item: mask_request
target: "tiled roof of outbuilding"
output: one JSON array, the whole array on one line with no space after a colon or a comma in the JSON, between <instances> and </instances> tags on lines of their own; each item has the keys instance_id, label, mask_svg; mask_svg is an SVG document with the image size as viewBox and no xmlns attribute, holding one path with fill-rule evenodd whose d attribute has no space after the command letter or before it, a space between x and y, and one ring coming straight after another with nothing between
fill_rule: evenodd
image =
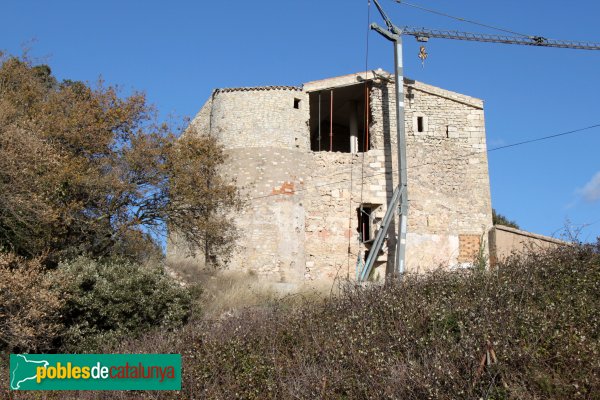
<instances>
[{"instance_id":1,"label":"tiled roof of outbuilding","mask_svg":"<svg viewBox=\"0 0 600 400\"><path fill-rule=\"evenodd\" d=\"M280 90L301 91L303 87L293 86L262 86L258 87L246 87L228 88L224 88L216 89L215 92L218 93L236 92L241 91L261 91Z\"/></svg>"}]
</instances>

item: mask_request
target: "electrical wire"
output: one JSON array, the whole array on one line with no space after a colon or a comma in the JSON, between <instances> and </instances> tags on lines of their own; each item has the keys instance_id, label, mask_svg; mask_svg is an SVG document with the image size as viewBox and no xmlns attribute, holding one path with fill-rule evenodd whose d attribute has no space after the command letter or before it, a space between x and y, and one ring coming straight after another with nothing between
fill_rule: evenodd
<instances>
[{"instance_id":1,"label":"electrical wire","mask_svg":"<svg viewBox=\"0 0 600 400\"><path fill-rule=\"evenodd\" d=\"M502 149L518 146L525 144L541 141L562 136L568 135L579 132L595 128L600 127L600 124L595 124L590 126L569 131L561 133L534 139L524 141L496 147L492 149L488 150L488 152L496 151Z\"/></svg>"},{"instance_id":2,"label":"electrical wire","mask_svg":"<svg viewBox=\"0 0 600 400\"><path fill-rule=\"evenodd\" d=\"M488 153L514 147L564 136L600 127L600 123L577 129L524 141L495 147L486 151ZM458 160L482 153L481 151L475 151L463 155L410 166L411 169L442 163L449 161ZM295 192L301 192L340 184L349 182L348 178L341 180L319 184L302 188L296 189ZM396 173L397 169L392 169L391 171L379 172L363 176L362 182L366 178ZM271 194L253 197L247 200L252 201L277 196L285 195L285 193L273 193ZM323 178L328 177L333 175L327 175L325 176L317 176L316 178L322 177Z\"/></svg>"},{"instance_id":3,"label":"electrical wire","mask_svg":"<svg viewBox=\"0 0 600 400\"><path fill-rule=\"evenodd\" d=\"M365 78L364 85L365 96L364 100L365 104L364 125L363 130L363 138L362 142L363 150L361 158L361 176L360 199L360 206L361 220L362 218L363 208L362 208L364 193L365 175L365 155L369 148L369 110L370 93L369 92L369 81ZM367 17L366 45L365 58L365 77L368 77L369 65L369 43L371 28L371 0L368 0ZM357 237L358 245L358 254L362 249L362 242L359 237ZM350 244L348 250L350 254ZM350 230L351 228L351 220L350 222ZM351 205L351 211L352 209L352 203Z\"/></svg>"},{"instance_id":4,"label":"electrical wire","mask_svg":"<svg viewBox=\"0 0 600 400\"><path fill-rule=\"evenodd\" d=\"M450 15L446 13L439 11L427 8L419 5L407 2L403 0L394 0L396 3L425 11L431 13L442 16L462 22L468 23L479 26L484 27L491 29L524 37L530 38L533 36L494 26L476 21Z\"/></svg>"},{"instance_id":5,"label":"electrical wire","mask_svg":"<svg viewBox=\"0 0 600 400\"><path fill-rule=\"evenodd\" d=\"M507 148L518 146L525 144L541 141L571 134L595 128L600 127L600 124L595 124L585 127L574 130L552 135L542 137L524 141L520 142L513 143L492 148L487 150L487 152L491 152ZM344 169L344 170L323 176L315 176L315 178L323 177L330 177L349 174L349 169ZM454 160L455 158L440 160L439 162ZM411 168L417 167L422 165L418 165L416 166L411 166ZM478 154L476 153L471 153L466 156L473 154ZM349 167L354 169L354 166ZM424 165L430 165L428 164L421 164ZM364 151L363 153L363 159L364 157Z\"/></svg>"}]
</instances>

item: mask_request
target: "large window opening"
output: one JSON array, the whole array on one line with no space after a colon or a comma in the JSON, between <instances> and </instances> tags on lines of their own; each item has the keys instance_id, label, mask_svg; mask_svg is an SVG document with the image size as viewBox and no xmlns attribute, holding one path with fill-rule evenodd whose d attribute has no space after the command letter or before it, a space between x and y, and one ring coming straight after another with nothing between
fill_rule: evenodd
<instances>
[{"instance_id":1,"label":"large window opening","mask_svg":"<svg viewBox=\"0 0 600 400\"><path fill-rule=\"evenodd\" d=\"M367 108L367 98L370 94L370 84L361 83L354 85L318 91L309 93L310 114L311 151L328 151L350 153L364 152L370 149L370 141L368 128L366 123L371 121L371 115L370 104Z\"/></svg>"}]
</instances>

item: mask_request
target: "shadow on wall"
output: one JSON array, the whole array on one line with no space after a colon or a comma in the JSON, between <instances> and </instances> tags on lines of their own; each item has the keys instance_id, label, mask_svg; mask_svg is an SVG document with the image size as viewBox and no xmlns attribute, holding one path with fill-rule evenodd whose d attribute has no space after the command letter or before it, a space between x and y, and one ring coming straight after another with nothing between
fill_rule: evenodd
<instances>
[{"instance_id":1,"label":"shadow on wall","mask_svg":"<svg viewBox=\"0 0 600 400\"><path fill-rule=\"evenodd\" d=\"M391 130L390 107L383 107L382 110L382 126L383 130L385 166L386 196L387 203L389 204L392 198L395 187L394 186L394 182L392 150ZM394 257L396 250L396 218L391 220L388 231L387 247L388 259L386 267L386 275L394 273ZM390 104L390 94L388 89L388 85L381 85L382 95L382 104Z\"/></svg>"}]
</instances>

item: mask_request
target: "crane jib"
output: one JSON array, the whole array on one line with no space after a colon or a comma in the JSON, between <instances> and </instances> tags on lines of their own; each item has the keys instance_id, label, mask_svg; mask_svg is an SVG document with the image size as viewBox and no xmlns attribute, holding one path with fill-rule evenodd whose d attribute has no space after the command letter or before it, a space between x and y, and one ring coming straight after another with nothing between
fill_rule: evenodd
<instances>
[{"instance_id":1,"label":"crane jib","mask_svg":"<svg viewBox=\"0 0 600 400\"><path fill-rule=\"evenodd\" d=\"M496 35L446 30L438 30L419 28L403 27L405 28L396 28L395 31L405 35L413 36L420 41L425 41L430 38L435 38L459 40L506 44L524 45L544 47L559 48L590 50L600 50L600 43L573 41L569 41L550 39L540 36L523 37L503 35Z\"/></svg>"}]
</instances>

